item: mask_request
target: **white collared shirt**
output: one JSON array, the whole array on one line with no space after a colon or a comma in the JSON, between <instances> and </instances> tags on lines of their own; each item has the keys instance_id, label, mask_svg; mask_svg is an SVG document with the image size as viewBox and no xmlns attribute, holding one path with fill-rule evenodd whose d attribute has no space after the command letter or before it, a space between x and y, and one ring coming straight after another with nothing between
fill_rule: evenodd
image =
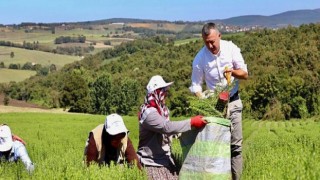
<instances>
[{"instance_id":1,"label":"white collared shirt","mask_svg":"<svg viewBox=\"0 0 320 180\"><path fill-rule=\"evenodd\" d=\"M247 72L247 67L241 54L240 49L235 44L230 41L220 40L220 52L216 55L212 54L205 46L198 52L193 62L192 75L192 83L190 88L190 91L194 93L198 92L202 92L202 85L204 80L206 83L207 89L211 90L215 90L217 87L221 87L222 89L227 87L227 83L226 79L223 74L224 70L226 66L230 69L241 69ZM235 81L235 84L233 88L230 93L230 97L231 96L238 91L239 84L237 79L236 80L232 75L231 82Z\"/></svg>"}]
</instances>

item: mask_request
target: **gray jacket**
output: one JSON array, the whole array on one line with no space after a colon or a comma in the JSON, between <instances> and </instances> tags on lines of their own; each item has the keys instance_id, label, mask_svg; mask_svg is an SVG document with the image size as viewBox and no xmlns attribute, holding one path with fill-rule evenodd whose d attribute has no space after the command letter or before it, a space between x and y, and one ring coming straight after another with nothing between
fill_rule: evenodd
<instances>
[{"instance_id":1,"label":"gray jacket","mask_svg":"<svg viewBox=\"0 0 320 180\"><path fill-rule=\"evenodd\" d=\"M171 157L171 145L172 135L183 132L185 132L191 129L190 119L181 121L174 121L176 122L166 120L166 118L160 115L156 109L152 107L144 111L144 114L143 114L139 124L139 144L137 153L140 161L143 165L148 166L164 166L169 167L170 163L174 164L174 163Z\"/></svg>"}]
</instances>

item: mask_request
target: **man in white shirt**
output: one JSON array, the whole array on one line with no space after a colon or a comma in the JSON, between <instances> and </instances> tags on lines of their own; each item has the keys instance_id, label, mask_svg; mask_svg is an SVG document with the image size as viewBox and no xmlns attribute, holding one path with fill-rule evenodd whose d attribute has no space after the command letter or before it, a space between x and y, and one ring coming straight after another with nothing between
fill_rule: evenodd
<instances>
[{"instance_id":1,"label":"man in white shirt","mask_svg":"<svg viewBox=\"0 0 320 180\"><path fill-rule=\"evenodd\" d=\"M222 89L227 87L227 81L225 75L230 72L231 76L231 82L233 82L234 86L229 93L228 116L232 123L231 138L231 157L232 179L239 179L242 171L242 157L241 153L242 149L242 103L238 92L239 84L238 79L248 79L248 74L247 67L241 54L240 50L236 45L229 41L221 40L221 34L214 23L208 23L203 26L202 33L202 37L205 45L197 54L193 62L192 77L192 84L190 89L194 94L200 98L204 98L204 93L202 93L202 85L205 80L207 89L212 90L218 88Z\"/></svg>"}]
</instances>

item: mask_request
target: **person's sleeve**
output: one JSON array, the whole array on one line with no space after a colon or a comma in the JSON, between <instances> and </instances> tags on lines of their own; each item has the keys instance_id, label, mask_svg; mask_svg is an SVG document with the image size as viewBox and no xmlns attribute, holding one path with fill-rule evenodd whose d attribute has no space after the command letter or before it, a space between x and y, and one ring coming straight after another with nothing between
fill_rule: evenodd
<instances>
[{"instance_id":1,"label":"person's sleeve","mask_svg":"<svg viewBox=\"0 0 320 180\"><path fill-rule=\"evenodd\" d=\"M19 141L24 145L26 145L26 143L23 139L16 135L12 134L12 140L15 141L15 140Z\"/></svg>"},{"instance_id":2,"label":"person's sleeve","mask_svg":"<svg viewBox=\"0 0 320 180\"><path fill-rule=\"evenodd\" d=\"M138 157L134 148L130 139L128 137L127 148L125 154L127 160L129 164L135 164L141 171L142 167L139 161Z\"/></svg>"},{"instance_id":3,"label":"person's sleeve","mask_svg":"<svg viewBox=\"0 0 320 180\"><path fill-rule=\"evenodd\" d=\"M25 147L21 142L19 146L17 149L17 154L18 156L21 160L25 166L29 173L30 173L34 170L34 166L29 156Z\"/></svg>"},{"instance_id":4,"label":"person's sleeve","mask_svg":"<svg viewBox=\"0 0 320 180\"><path fill-rule=\"evenodd\" d=\"M247 67L247 63L246 65L243 57L244 56L242 56L240 48L236 46L236 45L232 43L232 53L233 65L234 69L241 69L246 72L248 72Z\"/></svg>"},{"instance_id":5,"label":"person's sleeve","mask_svg":"<svg viewBox=\"0 0 320 180\"><path fill-rule=\"evenodd\" d=\"M189 88L192 93L201 92L202 92L202 87L204 72L203 74L203 69L200 62L201 62L202 56L200 52L196 55L196 56L194 60L193 59L192 69L192 73L191 80L192 82L190 87Z\"/></svg>"},{"instance_id":6,"label":"person's sleeve","mask_svg":"<svg viewBox=\"0 0 320 180\"><path fill-rule=\"evenodd\" d=\"M92 161L97 161L98 155L98 153L95 141L92 133L91 132L88 138L88 143L86 152L85 156L86 154L86 161L88 167Z\"/></svg>"},{"instance_id":7,"label":"person's sleeve","mask_svg":"<svg viewBox=\"0 0 320 180\"><path fill-rule=\"evenodd\" d=\"M146 119L142 122L142 126L147 129L152 131L164 134L166 134L170 135L188 131L189 130L191 130L190 118L189 120L177 121L169 121L167 120L158 113L157 110L153 110L148 114Z\"/></svg>"}]
</instances>

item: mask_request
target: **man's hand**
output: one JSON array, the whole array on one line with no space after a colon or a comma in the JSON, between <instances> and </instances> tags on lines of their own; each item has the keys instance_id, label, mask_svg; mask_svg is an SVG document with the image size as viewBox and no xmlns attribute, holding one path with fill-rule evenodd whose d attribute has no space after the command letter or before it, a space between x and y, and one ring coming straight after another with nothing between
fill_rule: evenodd
<instances>
[{"instance_id":1,"label":"man's hand","mask_svg":"<svg viewBox=\"0 0 320 180\"><path fill-rule=\"evenodd\" d=\"M244 79L244 80L248 79L248 73L245 71L241 69L233 69L230 68L226 70L225 68L225 70L223 74L224 74L224 77L226 77L226 73L230 73L230 76L232 76L238 79Z\"/></svg>"},{"instance_id":2,"label":"man's hand","mask_svg":"<svg viewBox=\"0 0 320 180\"><path fill-rule=\"evenodd\" d=\"M205 98L205 94L201 92L196 92L195 95L200 99L204 99Z\"/></svg>"},{"instance_id":3,"label":"man's hand","mask_svg":"<svg viewBox=\"0 0 320 180\"><path fill-rule=\"evenodd\" d=\"M231 83L231 78L232 72L233 70L228 68L227 66L226 66L223 74L227 81L228 87Z\"/></svg>"}]
</instances>

